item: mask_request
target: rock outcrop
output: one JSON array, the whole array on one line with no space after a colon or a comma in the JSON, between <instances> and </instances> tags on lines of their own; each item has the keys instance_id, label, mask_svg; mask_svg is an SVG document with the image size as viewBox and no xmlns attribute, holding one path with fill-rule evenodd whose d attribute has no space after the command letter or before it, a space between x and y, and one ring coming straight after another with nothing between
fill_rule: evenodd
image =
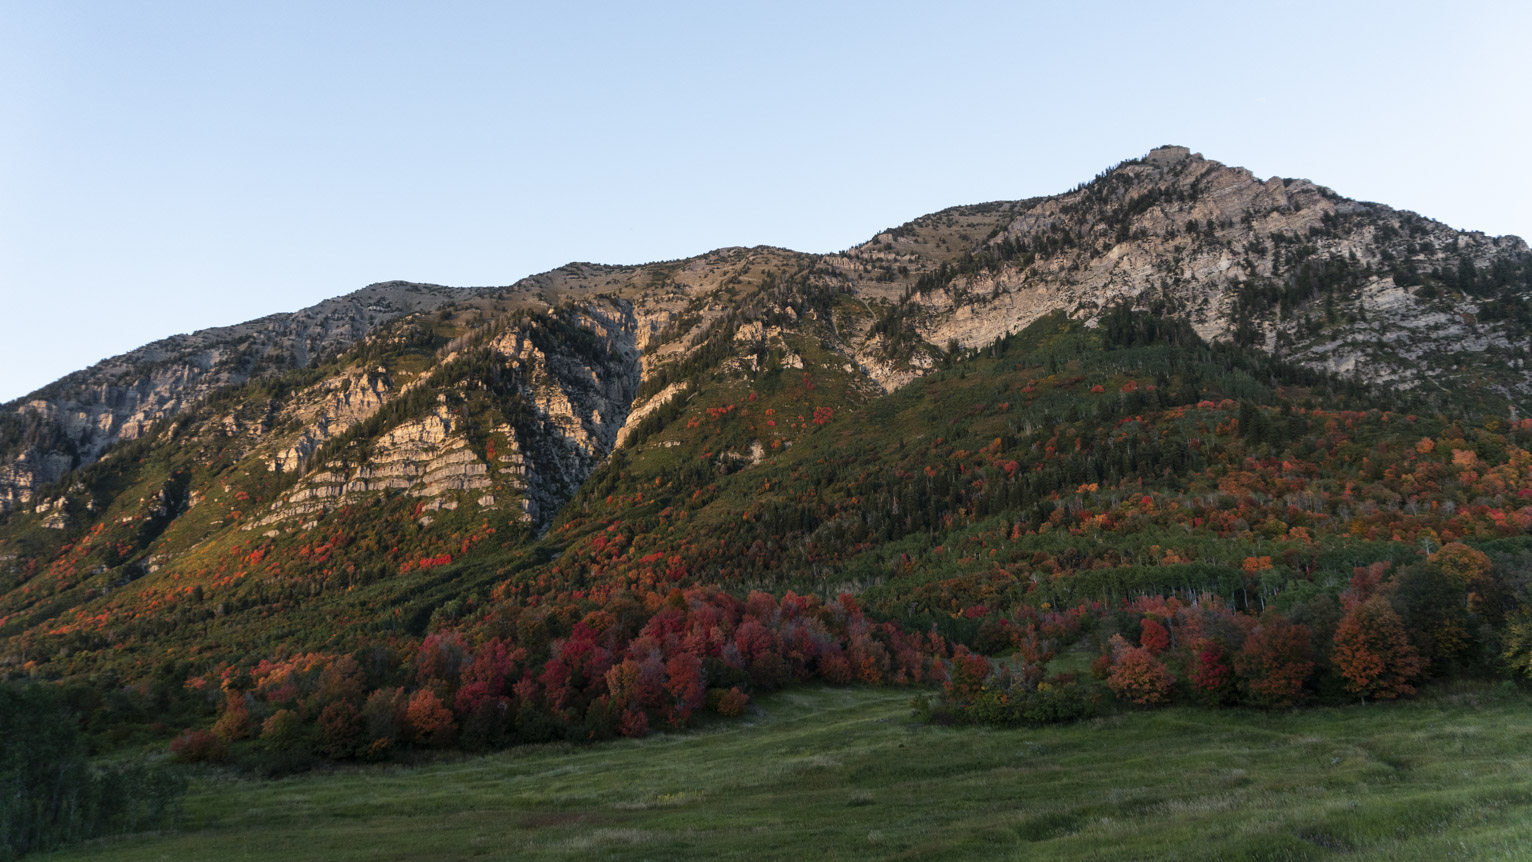
<instances>
[{"instance_id":1,"label":"rock outcrop","mask_svg":"<svg viewBox=\"0 0 1532 862\"><path fill-rule=\"evenodd\" d=\"M396 493L430 500L421 511L458 507L457 499L442 499L450 493L490 488L489 465L472 450L449 410L442 405L428 416L400 424L377 439L375 452L366 462L352 467L341 461L328 462L304 479L275 505L270 513L242 527L248 531L304 521L335 507L357 503L369 494Z\"/></svg>"},{"instance_id":2,"label":"rock outcrop","mask_svg":"<svg viewBox=\"0 0 1532 862\"><path fill-rule=\"evenodd\" d=\"M507 455L515 458L523 483L523 508L533 522L543 527L609 453L615 448L640 384L642 369L637 341L641 326L630 302L587 304L565 317L565 321L593 339L579 352L562 350L542 332L517 329L494 340L491 347L520 372L520 392L534 408Z\"/></svg>"},{"instance_id":3,"label":"rock outcrop","mask_svg":"<svg viewBox=\"0 0 1532 862\"><path fill-rule=\"evenodd\" d=\"M289 473L299 470L307 457L322 444L376 413L392 395L395 388L385 368L380 367L359 371L326 381L309 397L303 399L284 412L280 419L300 426L302 430L269 460L268 471Z\"/></svg>"},{"instance_id":4,"label":"rock outcrop","mask_svg":"<svg viewBox=\"0 0 1532 862\"><path fill-rule=\"evenodd\" d=\"M1411 213L1348 199L1307 180L1257 178L1247 170L1207 160L1183 147L1164 147L1115 168L1074 192L1049 198L971 208L918 220L826 262L869 295L886 293L881 286L867 287L867 274L881 267L925 265L926 282L909 297L919 337L933 346L981 347L1059 309L1088 319L1113 302L1127 301L1185 319L1207 340L1239 340L1312 366L1409 387L1461 385L1463 364L1522 367L1526 345L1522 332L1479 314L1486 303L1528 291L1529 251L1522 239L1458 231ZM971 239L963 255L934 270L920 251L934 233ZM1532 376L1520 373L1512 387L1522 395L1532 394Z\"/></svg>"},{"instance_id":5,"label":"rock outcrop","mask_svg":"<svg viewBox=\"0 0 1532 862\"><path fill-rule=\"evenodd\" d=\"M333 355L382 324L408 314L433 309L473 292L438 286L389 281L299 311L163 339L65 377L24 398L0 406L0 423L15 428L14 443L0 453L0 512L28 502L37 487L58 481L70 469L92 463L116 441L137 439L159 420L181 413L221 387L309 365L315 359Z\"/></svg>"},{"instance_id":6,"label":"rock outcrop","mask_svg":"<svg viewBox=\"0 0 1532 862\"><path fill-rule=\"evenodd\" d=\"M328 380L295 398L278 420L302 429L281 441L267 463L269 472L308 472L260 517L243 525L245 530L281 530L307 523L338 507L358 504L380 494L423 498L420 513L471 505L486 509L516 507L519 520L541 528L615 446L640 382L640 361L635 341L639 326L629 302L591 302L552 316L523 317L504 327L478 332L446 346L437 366L452 383L443 384L431 373L421 373L397 387L386 369L364 370ZM368 441L363 457L345 450L313 467L307 462L326 443L374 416L389 403L419 386L436 393L436 404L427 414L403 420ZM483 434L465 414L482 383L450 373L454 363L469 362L480 342L505 382L477 409L515 421L500 421Z\"/></svg>"}]
</instances>

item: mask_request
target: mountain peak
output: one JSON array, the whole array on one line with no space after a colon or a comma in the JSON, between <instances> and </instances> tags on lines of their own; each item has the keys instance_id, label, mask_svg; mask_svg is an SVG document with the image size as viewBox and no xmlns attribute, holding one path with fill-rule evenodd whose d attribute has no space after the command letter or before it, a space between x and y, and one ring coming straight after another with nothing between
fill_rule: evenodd
<instances>
[{"instance_id":1,"label":"mountain peak","mask_svg":"<svg viewBox=\"0 0 1532 862\"><path fill-rule=\"evenodd\" d=\"M1177 145L1163 145L1152 150L1145 157L1147 161L1160 165L1171 165L1190 160L1203 160L1201 153L1193 153L1188 147Z\"/></svg>"}]
</instances>

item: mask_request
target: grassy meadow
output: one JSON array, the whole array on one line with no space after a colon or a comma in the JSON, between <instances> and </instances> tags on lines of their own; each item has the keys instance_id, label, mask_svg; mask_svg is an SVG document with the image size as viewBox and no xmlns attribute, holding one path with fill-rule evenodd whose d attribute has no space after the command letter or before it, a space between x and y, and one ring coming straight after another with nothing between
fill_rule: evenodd
<instances>
[{"instance_id":1,"label":"grassy meadow","mask_svg":"<svg viewBox=\"0 0 1532 862\"><path fill-rule=\"evenodd\" d=\"M592 746L545 746L411 767L362 767L263 781L207 772L194 782L180 831L84 845L41 858L138 860L745 859L896 858L927 859L1409 859L1532 859L1532 696L1498 687L1464 686L1406 702L1272 714L1180 708L1119 715L1066 727L1006 730L912 724L908 689L802 688L763 697L745 718L688 732Z\"/></svg>"}]
</instances>

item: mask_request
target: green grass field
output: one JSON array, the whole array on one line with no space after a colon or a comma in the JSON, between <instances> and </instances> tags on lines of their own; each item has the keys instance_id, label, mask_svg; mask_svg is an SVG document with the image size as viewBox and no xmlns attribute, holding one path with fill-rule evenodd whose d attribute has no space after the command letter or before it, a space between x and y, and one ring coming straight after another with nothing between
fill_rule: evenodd
<instances>
[{"instance_id":1,"label":"green grass field","mask_svg":"<svg viewBox=\"0 0 1532 862\"><path fill-rule=\"evenodd\" d=\"M182 831L86 845L48 859L182 860L647 859L993 858L1012 859L1529 859L1532 850L1532 696L1499 688L1467 687L1408 702L1272 714L1175 708L1040 730L925 727L911 723L908 689L800 689L764 697L747 719L682 734L582 747L542 747L415 767L356 768L265 782L208 774L194 782Z\"/></svg>"}]
</instances>

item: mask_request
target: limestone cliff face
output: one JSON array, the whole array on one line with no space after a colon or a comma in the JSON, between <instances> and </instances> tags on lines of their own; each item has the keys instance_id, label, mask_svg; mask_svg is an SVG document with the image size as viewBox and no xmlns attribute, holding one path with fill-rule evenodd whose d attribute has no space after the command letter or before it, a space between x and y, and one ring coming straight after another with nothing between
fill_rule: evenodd
<instances>
[{"instance_id":1,"label":"limestone cliff face","mask_svg":"<svg viewBox=\"0 0 1532 862\"><path fill-rule=\"evenodd\" d=\"M267 471L300 475L294 486L242 528L272 534L314 526L328 511L399 495L422 499L416 511L421 525L430 526L435 511L462 506L514 510L516 519L540 530L615 446L641 378L636 336L641 328L629 302L595 301L567 309L557 316L535 315L475 332L444 347L436 365L401 382L385 368L357 369L322 382L296 397L277 417L282 426L300 428L271 442ZM340 437L415 390L431 394L435 401L423 415L403 418L372 437L359 439L321 463L309 463L325 444ZM456 365L473 361L501 382L495 388L456 372Z\"/></svg>"},{"instance_id":2,"label":"limestone cliff face","mask_svg":"<svg viewBox=\"0 0 1532 862\"><path fill-rule=\"evenodd\" d=\"M298 312L163 339L68 376L24 398L0 406L0 422L16 429L11 446L0 452L0 512L28 502L37 487L58 481L69 469L91 463L116 441L137 439L160 419L181 413L218 388L308 365L314 358L332 355L384 323L406 314L433 309L466 292L437 286L393 282L371 286Z\"/></svg>"},{"instance_id":3,"label":"limestone cliff face","mask_svg":"<svg viewBox=\"0 0 1532 862\"><path fill-rule=\"evenodd\" d=\"M292 439L283 441L283 447L268 461L268 471L290 473L301 469L305 459L325 441L342 434L356 424L372 416L393 396L398 388L386 370L381 367L358 369L344 375L326 380L282 412L278 420L299 426L301 430Z\"/></svg>"},{"instance_id":4,"label":"limestone cliff face","mask_svg":"<svg viewBox=\"0 0 1532 862\"><path fill-rule=\"evenodd\" d=\"M641 382L641 367L638 339L643 328L630 302L592 302L574 310L564 319L591 338L576 351L536 331L520 327L492 341L491 348L519 372L519 393L534 408L516 436L509 438L504 469L519 471L521 504L530 521L542 528L616 446Z\"/></svg>"},{"instance_id":5,"label":"limestone cliff face","mask_svg":"<svg viewBox=\"0 0 1532 862\"><path fill-rule=\"evenodd\" d=\"M307 475L265 515L242 526L246 530L264 529L268 535L278 535L280 527L311 526L330 509L363 501L369 494L400 494L427 499L419 510L455 509L459 505L454 492L474 491L490 488L489 465L472 450L462 431L462 424L444 404L423 418L406 421L384 433L376 442L374 454L361 464L349 465L342 461L329 462ZM494 499L480 494L481 505L493 505Z\"/></svg>"}]
</instances>

